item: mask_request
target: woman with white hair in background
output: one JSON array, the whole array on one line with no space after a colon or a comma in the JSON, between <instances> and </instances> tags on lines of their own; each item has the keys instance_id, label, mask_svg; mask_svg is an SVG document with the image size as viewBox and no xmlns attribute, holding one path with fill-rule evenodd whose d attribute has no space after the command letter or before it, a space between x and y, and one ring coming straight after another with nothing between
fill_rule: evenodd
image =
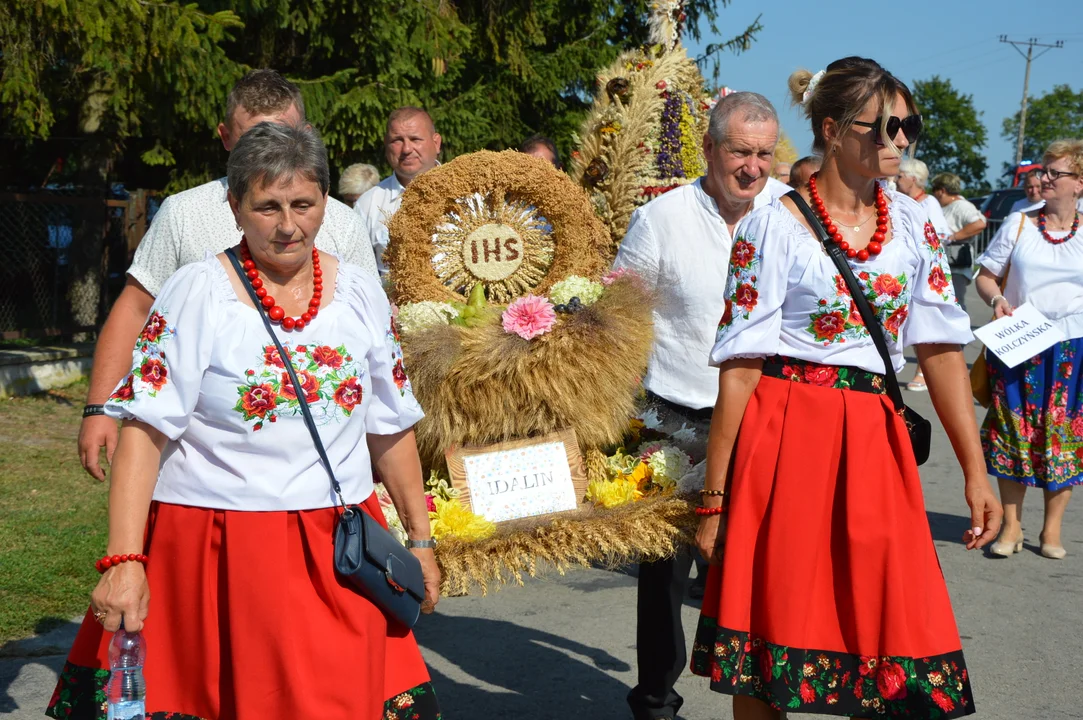
<instances>
[{"instance_id":1,"label":"woman with white hair in background","mask_svg":"<svg viewBox=\"0 0 1083 720\"><path fill-rule=\"evenodd\" d=\"M928 180L928 168L923 161L907 157L903 157L900 163L900 168L897 178L897 189L917 202L928 215L928 220L941 240L949 234L949 227L940 205L936 198L927 194L925 190ZM912 381L907 384L907 389L913 391L926 391L927 387L922 371L919 367Z\"/></svg>"},{"instance_id":2,"label":"woman with white hair in background","mask_svg":"<svg viewBox=\"0 0 1083 720\"><path fill-rule=\"evenodd\" d=\"M359 163L348 166L343 172L339 181L339 194L343 202L352 208L360 196L379 183L381 179L378 170L370 164Z\"/></svg>"}]
</instances>

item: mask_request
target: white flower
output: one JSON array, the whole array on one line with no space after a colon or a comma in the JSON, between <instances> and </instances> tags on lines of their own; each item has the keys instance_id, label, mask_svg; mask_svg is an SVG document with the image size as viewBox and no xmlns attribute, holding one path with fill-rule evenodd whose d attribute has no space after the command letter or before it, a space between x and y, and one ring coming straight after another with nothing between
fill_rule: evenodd
<instances>
[{"instance_id":1,"label":"white flower","mask_svg":"<svg viewBox=\"0 0 1083 720\"><path fill-rule=\"evenodd\" d=\"M557 283L552 287L549 293L549 299L555 304L568 304L573 297L578 297L582 306L588 306L599 300L605 288L601 283L595 282L583 277L572 275Z\"/></svg>"},{"instance_id":2,"label":"white flower","mask_svg":"<svg viewBox=\"0 0 1083 720\"><path fill-rule=\"evenodd\" d=\"M672 445L663 445L649 457L648 464L652 471L652 482L664 488L674 488L679 480L691 469L691 460L687 454Z\"/></svg>"},{"instance_id":3,"label":"white flower","mask_svg":"<svg viewBox=\"0 0 1083 720\"><path fill-rule=\"evenodd\" d=\"M698 496L698 492L705 487L706 471L706 461L704 460L691 467L678 481L676 489L677 494L685 496L692 495Z\"/></svg>"},{"instance_id":4,"label":"white flower","mask_svg":"<svg viewBox=\"0 0 1083 720\"><path fill-rule=\"evenodd\" d=\"M638 415L637 418L642 421L646 429L657 430L661 428L661 422L656 409L652 407L645 410Z\"/></svg>"},{"instance_id":5,"label":"white flower","mask_svg":"<svg viewBox=\"0 0 1083 720\"><path fill-rule=\"evenodd\" d=\"M696 430L683 422L681 428L670 435L670 438L675 442L684 444L688 444L694 442L696 438Z\"/></svg>"},{"instance_id":6,"label":"white flower","mask_svg":"<svg viewBox=\"0 0 1083 720\"><path fill-rule=\"evenodd\" d=\"M399 308L397 318L398 327L405 335L420 330L437 325L447 325L451 319L459 316L459 311L450 304L431 301L421 301L421 302L405 304Z\"/></svg>"}]
</instances>

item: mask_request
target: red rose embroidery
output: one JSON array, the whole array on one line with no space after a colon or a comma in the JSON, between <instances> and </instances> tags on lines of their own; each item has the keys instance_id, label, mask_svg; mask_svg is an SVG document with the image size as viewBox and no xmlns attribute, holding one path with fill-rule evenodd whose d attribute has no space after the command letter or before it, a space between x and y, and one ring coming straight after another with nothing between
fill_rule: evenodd
<instances>
[{"instance_id":1,"label":"red rose embroidery","mask_svg":"<svg viewBox=\"0 0 1083 720\"><path fill-rule=\"evenodd\" d=\"M1078 415L1071 421L1070 427L1073 435L1077 437L1083 437L1083 415Z\"/></svg>"},{"instance_id":2,"label":"red rose embroidery","mask_svg":"<svg viewBox=\"0 0 1083 720\"><path fill-rule=\"evenodd\" d=\"M310 372L303 370L296 370L296 374L303 390L305 393L305 398L310 404L318 400L318 391L319 383L315 376ZM288 373L284 372L281 375L281 394L288 399L293 400L297 400L297 395L291 381Z\"/></svg>"},{"instance_id":3,"label":"red rose embroidery","mask_svg":"<svg viewBox=\"0 0 1083 720\"><path fill-rule=\"evenodd\" d=\"M735 296L736 304L740 306L747 312L751 312L756 306L758 299L758 292L750 283L743 283L737 289Z\"/></svg>"},{"instance_id":4,"label":"red rose embroidery","mask_svg":"<svg viewBox=\"0 0 1083 720\"><path fill-rule=\"evenodd\" d=\"M865 677L874 673L878 663L876 657L861 657L860 659L859 672L861 677Z\"/></svg>"},{"instance_id":5,"label":"red rose embroidery","mask_svg":"<svg viewBox=\"0 0 1083 720\"><path fill-rule=\"evenodd\" d=\"M766 649L760 654L761 671L763 679L770 681L773 677L774 665L774 659L770 650Z\"/></svg>"},{"instance_id":6,"label":"red rose embroidery","mask_svg":"<svg viewBox=\"0 0 1083 720\"><path fill-rule=\"evenodd\" d=\"M363 388L357 377L349 377L338 386L334 393L334 402L345 410L347 414L353 411L356 406L361 403L363 395Z\"/></svg>"},{"instance_id":7,"label":"red rose embroidery","mask_svg":"<svg viewBox=\"0 0 1083 720\"><path fill-rule=\"evenodd\" d=\"M248 417L254 417L265 418L267 413L275 407L278 396L272 385L266 383L251 387L242 396L242 408Z\"/></svg>"},{"instance_id":8,"label":"red rose embroidery","mask_svg":"<svg viewBox=\"0 0 1083 720\"><path fill-rule=\"evenodd\" d=\"M928 279L929 287L938 293L942 293L949 283L941 266L935 265L930 272Z\"/></svg>"},{"instance_id":9,"label":"red rose embroidery","mask_svg":"<svg viewBox=\"0 0 1083 720\"><path fill-rule=\"evenodd\" d=\"M851 300L849 312L848 322L855 326L864 327L864 321L860 314L860 312L856 305L855 301Z\"/></svg>"},{"instance_id":10,"label":"red rose embroidery","mask_svg":"<svg viewBox=\"0 0 1083 720\"><path fill-rule=\"evenodd\" d=\"M844 331L845 327L845 318L840 311L835 311L816 318L813 322L813 330L817 340L832 342L835 337Z\"/></svg>"},{"instance_id":11,"label":"red rose embroidery","mask_svg":"<svg viewBox=\"0 0 1083 720\"><path fill-rule=\"evenodd\" d=\"M393 378L395 383L399 390L403 389L407 382L407 377L402 360L398 359L393 369Z\"/></svg>"},{"instance_id":12,"label":"red rose embroidery","mask_svg":"<svg viewBox=\"0 0 1083 720\"><path fill-rule=\"evenodd\" d=\"M129 374L122 383L113 393L109 398L121 402L130 401L134 398L134 374Z\"/></svg>"},{"instance_id":13,"label":"red rose embroidery","mask_svg":"<svg viewBox=\"0 0 1083 720\"><path fill-rule=\"evenodd\" d=\"M728 326L733 321L733 304L731 300L727 298L725 302L724 313L720 321L719 327Z\"/></svg>"},{"instance_id":14,"label":"red rose embroidery","mask_svg":"<svg viewBox=\"0 0 1083 720\"><path fill-rule=\"evenodd\" d=\"M823 387L834 387L838 381L838 368L830 366L807 366L804 374L806 382L812 385Z\"/></svg>"},{"instance_id":15,"label":"red rose embroidery","mask_svg":"<svg viewBox=\"0 0 1083 720\"><path fill-rule=\"evenodd\" d=\"M893 336L898 337L901 326L908 316L908 306L904 305L894 311L884 323L885 327Z\"/></svg>"},{"instance_id":16,"label":"red rose embroidery","mask_svg":"<svg viewBox=\"0 0 1083 720\"><path fill-rule=\"evenodd\" d=\"M798 366L788 365L783 365L782 372L783 378L795 382L803 382L804 378L803 374Z\"/></svg>"},{"instance_id":17,"label":"red rose embroidery","mask_svg":"<svg viewBox=\"0 0 1083 720\"><path fill-rule=\"evenodd\" d=\"M277 349L272 345L264 347L264 364L280 368L285 368L284 363ZM287 357L292 357L287 349ZM298 351L303 352L299 347Z\"/></svg>"},{"instance_id":18,"label":"red rose embroidery","mask_svg":"<svg viewBox=\"0 0 1083 720\"><path fill-rule=\"evenodd\" d=\"M885 273L878 276L872 286L877 295L887 295L894 298L899 296L904 289L902 284L892 275Z\"/></svg>"},{"instance_id":19,"label":"red rose embroidery","mask_svg":"<svg viewBox=\"0 0 1083 720\"><path fill-rule=\"evenodd\" d=\"M931 693L931 698L942 711L947 712L954 709L955 705L951 698L942 689L934 688Z\"/></svg>"},{"instance_id":20,"label":"red rose embroidery","mask_svg":"<svg viewBox=\"0 0 1083 720\"><path fill-rule=\"evenodd\" d=\"M337 350L329 346L318 346L312 353L313 360L319 365L337 369L343 365L343 357Z\"/></svg>"},{"instance_id":21,"label":"red rose embroidery","mask_svg":"<svg viewBox=\"0 0 1083 720\"><path fill-rule=\"evenodd\" d=\"M924 235L928 248L934 252L940 249L940 239L936 231L931 222L926 222L924 228Z\"/></svg>"},{"instance_id":22,"label":"red rose embroidery","mask_svg":"<svg viewBox=\"0 0 1083 720\"><path fill-rule=\"evenodd\" d=\"M160 313L155 311L149 318L140 335L140 339L155 343L161 335L167 328L167 323L165 317Z\"/></svg>"},{"instance_id":23,"label":"red rose embroidery","mask_svg":"<svg viewBox=\"0 0 1083 720\"><path fill-rule=\"evenodd\" d=\"M731 256L731 264L736 267L747 268L751 263L755 255L755 246L743 239L738 239L734 244Z\"/></svg>"},{"instance_id":24,"label":"red rose embroidery","mask_svg":"<svg viewBox=\"0 0 1083 720\"><path fill-rule=\"evenodd\" d=\"M816 692L812 685L806 680L802 680L799 690L802 702L805 703L813 703L816 699Z\"/></svg>"},{"instance_id":25,"label":"red rose embroidery","mask_svg":"<svg viewBox=\"0 0 1083 720\"><path fill-rule=\"evenodd\" d=\"M832 705L837 704L839 697L838 693L832 693L827 695L826 700L827 704Z\"/></svg>"},{"instance_id":26,"label":"red rose embroidery","mask_svg":"<svg viewBox=\"0 0 1083 720\"><path fill-rule=\"evenodd\" d=\"M155 391L161 390L167 383L167 378L168 372L167 368L161 360L157 358L152 358L144 361L140 369L142 380L153 387Z\"/></svg>"},{"instance_id":27,"label":"red rose embroidery","mask_svg":"<svg viewBox=\"0 0 1083 720\"><path fill-rule=\"evenodd\" d=\"M723 674L721 666L716 663L712 663L711 676L712 682L721 682Z\"/></svg>"},{"instance_id":28,"label":"red rose embroidery","mask_svg":"<svg viewBox=\"0 0 1083 720\"><path fill-rule=\"evenodd\" d=\"M906 685L907 678L906 671L898 664L890 661L881 664L877 670L876 684L881 696L886 700L895 700L905 698L907 694Z\"/></svg>"},{"instance_id":29,"label":"red rose embroidery","mask_svg":"<svg viewBox=\"0 0 1083 720\"><path fill-rule=\"evenodd\" d=\"M834 279L835 281L835 287L837 295L844 295L848 296L850 293L845 281L841 275L835 275Z\"/></svg>"}]
</instances>

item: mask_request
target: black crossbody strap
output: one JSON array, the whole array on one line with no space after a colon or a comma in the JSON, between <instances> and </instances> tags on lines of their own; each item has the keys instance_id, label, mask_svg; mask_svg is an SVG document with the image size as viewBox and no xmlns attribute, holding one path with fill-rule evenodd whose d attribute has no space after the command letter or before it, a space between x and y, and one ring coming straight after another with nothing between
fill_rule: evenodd
<instances>
[{"instance_id":1,"label":"black crossbody strap","mask_svg":"<svg viewBox=\"0 0 1083 720\"><path fill-rule=\"evenodd\" d=\"M883 362L885 369L884 375L887 386L887 393L897 412L902 412L905 406L901 390L894 370L883 329L879 319L872 308L851 268L844 252L833 240L802 196L794 190L786 194L800 211L816 234L829 256L834 262L842 277Z\"/></svg>"},{"instance_id":2,"label":"black crossbody strap","mask_svg":"<svg viewBox=\"0 0 1083 720\"><path fill-rule=\"evenodd\" d=\"M308 405L302 386L299 382L290 358L278 339L265 309L251 284L247 282L245 272L241 263L233 249L229 248L226 253L260 316L276 348L288 374L300 406L304 422L312 438L319 456L327 471L332 489L342 507L346 508L340 485L335 476Z\"/></svg>"}]
</instances>

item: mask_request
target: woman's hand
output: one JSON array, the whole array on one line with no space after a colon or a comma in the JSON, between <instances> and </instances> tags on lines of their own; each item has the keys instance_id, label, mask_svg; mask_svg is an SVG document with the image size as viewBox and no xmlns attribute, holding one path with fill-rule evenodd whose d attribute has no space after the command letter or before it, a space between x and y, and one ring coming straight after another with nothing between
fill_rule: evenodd
<instances>
[{"instance_id":1,"label":"woman's hand","mask_svg":"<svg viewBox=\"0 0 1083 720\"><path fill-rule=\"evenodd\" d=\"M435 558L434 551L430 548L413 548L410 550L421 563L425 589L425 597L421 605L421 612L428 614L433 613L440 598L441 573Z\"/></svg>"},{"instance_id":2,"label":"woman's hand","mask_svg":"<svg viewBox=\"0 0 1083 720\"><path fill-rule=\"evenodd\" d=\"M966 480L965 491L965 498L971 510L971 528L964 533L963 541L968 550L980 548L997 538L1003 517L1003 510L986 477L982 476Z\"/></svg>"},{"instance_id":3,"label":"woman's hand","mask_svg":"<svg viewBox=\"0 0 1083 720\"><path fill-rule=\"evenodd\" d=\"M701 517L696 536L696 544L701 554L710 564L715 565L721 564L726 530L726 513Z\"/></svg>"},{"instance_id":4,"label":"woman's hand","mask_svg":"<svg viewBox=\"0 0 1083 720\"><path fill-rule=\"evenodd\" d=\"M105 615L101 622L107 632L116 632L123 625L128 632L137 632L141 630L149 609L150 593L144 567L140 562L125 562L107 569L91 595L91 610L96 615L104 611Z\"/></svg>"},{"instance_id":5,"label":"woman's hand","mask_svg":"<svg viewBox=\"0 0 1083 720\"><path fill-rule=\"evenodd\" d=\"M1007 316L1012 316L1014 309L1012 306L1003 296L995 298L993 306L993 319L997 320Z\"/></svg>"}]
</instances>

